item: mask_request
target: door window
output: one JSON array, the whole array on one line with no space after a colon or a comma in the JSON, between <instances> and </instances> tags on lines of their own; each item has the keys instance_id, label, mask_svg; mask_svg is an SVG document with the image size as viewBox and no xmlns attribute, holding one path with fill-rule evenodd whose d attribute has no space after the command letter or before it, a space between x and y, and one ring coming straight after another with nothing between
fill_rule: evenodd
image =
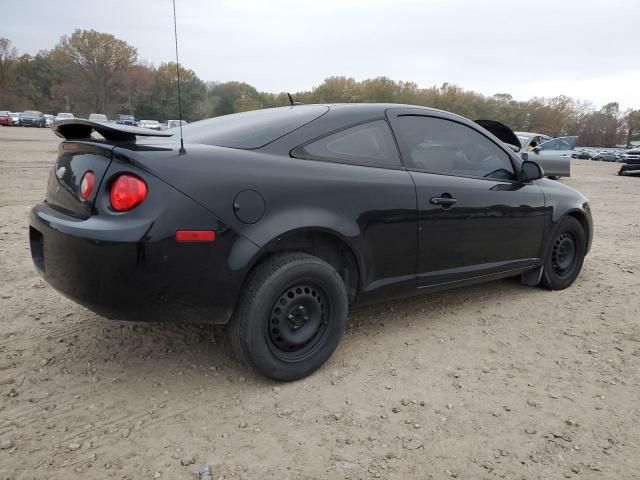
<instances>
[{"instance_id":1,"label":"door window","mask_svg":"<svg viewBox=\"0 0 640 480\"><path fill-rule=\"evenodd\" d=\"M375 121L345 129L293 150L293 156L297 158L337 161L348 163L363 164L378 166L400 167L401 164L395 143L386 121L382 120Z\"/></svg>"},{"instance_id":2,"label":"door window","mask_svg":"<svg viewBox=\"0 0 640 480\"><path fill-rule=\"evenodd\" d=\"M432 117L412 115L402 115L395 118L392 124L399 142L406 167L432 172L466 176L508 179L516 179L509 155L489 139L472 128L453 121Z\"/></svg>"},{"instance_id":3,"label":"door window","mask_svg":"<svg viewBox=\"0 0 640 480\"><path fill-rule=\"evenodd\" d=\"M539 146L541 150L555 150L557 151L572 150L575 148L577 137L559 137L543 143Z\"/></svg>"}]
</instances>

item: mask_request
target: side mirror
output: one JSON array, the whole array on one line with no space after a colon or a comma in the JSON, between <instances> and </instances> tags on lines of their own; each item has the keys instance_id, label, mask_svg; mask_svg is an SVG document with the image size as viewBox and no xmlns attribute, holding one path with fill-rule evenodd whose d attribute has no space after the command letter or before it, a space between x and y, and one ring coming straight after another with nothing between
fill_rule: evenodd
<instances>
[{"instance_id":1,"label":"side mirror","mask_svg":"<svg viewBox=\"0 0 640 480\"><path fill-rule=\"evenodd\" d=\"M538 153L543 149L539 146L535 146L533 149L533 151L536 153Z\"/></svg>"},{"instance_id":2,"label":"side mirror","mask_svg":"<svg viewBox=\"0 0 640 480\"><path fill-rule=\"evenodd\" d=\"M544 174L542 167L536 162L527 160L522 163L521 169L519 177L520 181L524 182L528 182L542 178L543 178Z\"/></svg>"}]
</instances>

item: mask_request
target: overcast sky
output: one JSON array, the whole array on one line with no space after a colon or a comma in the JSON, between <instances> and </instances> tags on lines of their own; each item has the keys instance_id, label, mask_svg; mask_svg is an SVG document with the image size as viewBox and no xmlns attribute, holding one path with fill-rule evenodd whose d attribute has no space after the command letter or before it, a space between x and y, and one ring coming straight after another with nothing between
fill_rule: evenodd
<instances>
[{"instance_id":1,"label":"overcast sky","mask_svg":"<svg viewBox=\"0 0 640 480\"><path fill-rule=\"evenodd\" d=\"M640 0L540 0L527 2L516 0L364 0L176 0L181 63L207 81L243 80L260 90L275 92L311 89L328 76L345 75L359 80L384 75L396 80L415 81L421 88L448 82L489 95L500 92L512 93L516 99L563 94L592 102L598 107L610 101L619 101L623 108L640 108ZM63 34L70 34L76 27L110 33L137 47L139 58L155 64L173 60L174 51L171 0L57 0L1 0L0 36L8 37L22 54L52 48Z\"/></svg>"}]
</instances>

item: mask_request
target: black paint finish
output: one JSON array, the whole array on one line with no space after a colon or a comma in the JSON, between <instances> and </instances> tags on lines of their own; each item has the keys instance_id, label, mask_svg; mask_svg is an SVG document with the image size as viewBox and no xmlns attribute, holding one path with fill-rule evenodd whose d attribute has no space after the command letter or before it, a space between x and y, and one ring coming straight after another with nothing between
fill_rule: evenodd
<instances>
[{"instance_id":1,"label":"black paint finish","mask_svg":"<svg viewBox=\"0 0 640 480\"><path fill-rule=\"evenodd\" d=\"M224 323L229 320L247 275L260 260L287 243L285 239L309 235L312 243L332 239L327 245L312 245L325 250L338 247L354 259L352 277L357 279L353 294L355 302L370 303L418 292L423 288L438 289L523 273L539 267L547 249L547 242L558 221L565 215L574 215L582 222L591 242L592 226L588 203L581 194L557 182L542 179L531 182L457 176L396 168L387 168L292 158L289 153L301 145L351 126L375 120L388 121L388 111L401 108L463 123L501 146L512 161L515 174L519 173L522 160L479 125L452 114L426 108L391 105L332 105L325 114L258 149L247 150L186 143L186 153L180 154L177 138L139 139L138 143L84 139L63 141L45 201L32 209L30 235L33 261L47 281L67 296L108 317L141 320L197 320ZM121 172L135 173L147 183L149 194L143 203L129 212L115 212L109 205L109 189L114 178ZM180 243L175 241L175 230L216 230L216 240L203 243ZM88 169L96 173L96 189L87 201L79 200L79 181ZM67 125L67 133L77 131Z\"/></svg>"}]
</instances>

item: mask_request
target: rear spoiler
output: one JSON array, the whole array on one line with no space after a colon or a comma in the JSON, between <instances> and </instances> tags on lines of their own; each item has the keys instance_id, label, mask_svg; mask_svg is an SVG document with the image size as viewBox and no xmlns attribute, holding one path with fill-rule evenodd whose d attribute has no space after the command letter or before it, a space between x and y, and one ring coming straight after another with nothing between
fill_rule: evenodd
<instances>
[{"instance_id":1,"label":"rear spoiler","mask_svg":"<svg viewBox=\"0 0 640 480\"><path fill-rule=\"evenodd\" d=\"M474 122L487 130L503 142L517 148L516 152L521 149L521 144L514 132L507 126L497 121L491 120L475 120Z\"/></svg>"},{"instance_id":2,"label":"rear spoiler","mask_svg":"<svg viewBox=\"0 0 640 480\"><path fill-rule=\"evenodd\" d=\"M58 136L67 140L83 140L90 139L92 132L96 132L109 141L117 141L130 142L135 141L137 136L158 137L169 137L175 134L169 131L157 131L148 129L113 123L97 122L81 119L69 119L54 122L51 127L54 133Z\"/></svg>"}]
</instances>

